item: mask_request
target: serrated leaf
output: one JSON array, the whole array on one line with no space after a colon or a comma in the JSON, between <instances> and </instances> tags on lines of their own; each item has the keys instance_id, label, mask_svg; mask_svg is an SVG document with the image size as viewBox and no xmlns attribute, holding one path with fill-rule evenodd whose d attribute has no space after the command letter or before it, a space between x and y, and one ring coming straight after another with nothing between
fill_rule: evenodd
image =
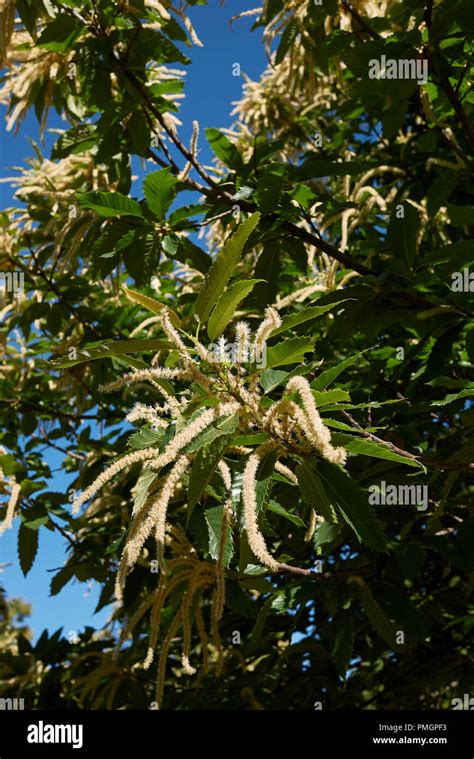
<instances>
[{"instance_id":1,"label":"serrated leaf","mask_svg":"<svg viewBox=\"0 0 474 759\"><path fill-rule=\"evenodd\" d=\"M210 316L207 329L208 335L211 341L213 341L220 336L232 318L239 303L246 298L256 283L264 281L260 279L252 279L250 280L240 281L235 283L231 286L221 295Z\"/></svg>"},{"instance_id":2,"label":"serrated leaf","mask_svg":"<svg viewBox=\"0 0 474 759\"><path fill-rule=\"evenodd\" d=\"M284 58L288 50L294 41L296 37L299 32L299 26L296 21L292 21L285 29L281 36L280 43L277 50L275 58L275 65L279 65Z\"/></svg>"},{"instance_id":3,"label":"serrated leaf","mask_svg":"<svg viewBox=\"0 0 474 759\"><path fill-rule=\"evenodd\" d=\"M416 256L417 248L417 236L420 223L420 215L411 203L406 202L402 204L404 209L404 214L403 218L397 218L396 212L392 212L387 234L387 242L395 258L399 259L403 257L410 269Z\"/></svg>"},{"instance_id":4,"label":"serrated leaf","mask_svg":"<svg viewBox=\"0 0 474 759\"><path fill-rule=\"evenodd\" d=\"M141 305L153 313L160 315L165 307L168 310L171 323L176 327L180 327L181 321L177 314L166 304L164 304L148 296L141 294L122 285L122 288L128 298L132 301Z\"/></svg>"},{"instance_id":5,"label":"serrated leaf","mask_svg":"<svg viewBox=\"0 0 474 759\"><path fill-rule=\"evenodd\" d=\"M138 202L125 196L118 192L90 192L77 195L78 206L90 209L102 217L131 216L143 218L142 210Z\"/></svg>"},{"instance_id":6,"label":"serrated leaf","mask_svg":"<svg viewBox=\"0 0 474 759\"><path fill-rule=\"evenodd\" d=\"M374 550L383 551L386 547L386 542L382 529L368 500L368 496L359 487L342 469L335 465L325 461L317 461L317 473L320 478L328 498L336 510L354 531L359 541Z\"/></svg>"},{"instance_id":7,"label":"serrated leaf","mask_svg":"<svg viewBox=\"0 0 474 759\"><path fill-rule=\"evenodd\" d=\"M446 395L444 399L436 401L434 401L429 405L434 406L443 406L466 397L470 398L474 397L474 389L465 389L458 393L450 394Z\"/></svg>"},{"instance_id":8,"label":"serrated leaf","mask_svg":"<svg viewBox=\"0 0 474 759\"><path fill-rule=\"evenodd\" d=\"M239 420L239 415L237 413L230 416L222 418L218 421L211 425L196 437L184 450L187 452L197 452L201 447L210 443L217 438L223 435L231 435L237 427Z\"/></svg>"},{"instance_id":9,"label":"serrated leaf","mask_svg":"<svg viewBox=\"0 0 474 759\"><path fill-rule=\"evenodd\" d=\"M317 525L313 539L313 544L316 549L325 544L330 543L337 539L341 531L341 525L334 523L325 521Z\"/></svg>"},{"instance_id":10,"label":"serrated leaf","mask_svg":"<svg viewBox=\"0 0 474 759\"><path fill-rule=\"evenodd\" d=\"M177 180L171 173L170 169L164 169L147 175L143 183L143 192L149 208L155 215L158 219L163 220L175 197Z\"/></svg>"},{"instance_id":11,"label":"serrated leaf","mask_svg":"<svg viewBox=\"0 0 474 759\"><path fill-rule=\"evenodd\" d=\"M120 354L165 350L169 350L173 348L173 344L166 340L148 339L135 339L133 340L120 340L107 343L103 343L99 345L95 344L77 351L75 358L65 359L61 358L50 360L47 364L53 368L65 368L106 357L109 358Z\"/></svg>"},{"instance_id":12,"label":"serrated leaf","mask_svg":"<svg viewBox=\"0 0 474 759\"><path fill-rule=\"evenodd\" d=\"M304 461L296 466L296 473L298 480L299 487L304 499L314 510L319 515L323 516L328 523L332 523L336 521L336 517L327 494L317 474L308 462Z\"/></svg>"},{"instance_id":13,"label":"serrated leaf","mask_svg":"<svg viewBox=\"0 0 474 759\"><path fill-rule=\"evenodd\" d=\"M339 305L351 299L345 299L337 302L322 306L316 306L302 309L296 313L283 317L281 326L274 331L271 335L275 336L306 322L316 318L335 308L341 306Z\"/></svg>"},{"instance_id":14,"label":"serrated leaf","mask_svg":"<svg viewBox=\"0 0 474 759\"><path fill-rule=\"evenodd\" d=\"M215 507L205 510L205 516L209 534L209 552L212 558L217 561L219 553L219 548L222 532L222 525L224 509L224 505L220 505ZM224 566L228 568L233 554L233 536L230 524L227 529L224 551Z\"/></svg>"},{"instance_id":15,"label":"serrated leaf","mask_svg":"<svg viewBox=\"0 0 474 759\"><path fill-rule=\"evenodd\" d=\"M206 128L205 133L208 141L215 154L226 166L239 172L241 172L243 168L243 160L236 146L221 132L217 129L213 128Z\"/></svg>"},{"instance_id":16,"label":"serrated leaf","mask_svg":"<svg viewBox=\"0 0 474 759\"><path fill-rule=\"evenodd\" d=\"M38 549L38 529L31 529L23 523L20 526L18 534L18 556L20 565L25 578L32 566Z\"/></svg>"},{"instance_id":17,"label":"serrated leaf","mask_svg":"<svg viewBox=\"0 0 474 759\"><path fill-rule=\"evenodd\" d=\"M335 366L324 371L314 380L311 383L311 389L320 391L324 390L348 367L357 361L357 359L370 349L367 349L341 362Z\"/></svg>"},{"instance_id":18,"label":"serrated leaf","mask_svg":"<svg viewBox=\"0 0 474 759\"><path fill-rule=\"evenodd\" d=\"M340 389L335 389L327 391L322 391L312 390L312 394L316 403L317 407L321 408L328 405L333 403L337 403L342 401L346 401L350 402L350 397L348 392Z\"/></svg>"},{"instance_id":19,"label":"serrated leaf","mask_svg":"<svg viewBox=\"0 0 474 759\"><path fill-rule=\"evenodd\" d=\"M302 337L289 338L274 346L270 347L267 351L265 368L267 369L285 365L304 362L305 353L313 353L315 338L300 336ZM258 370L254 369L253 373Z\"/></svg>"},{"instance_id":20,"label":"serrated leaf","mask_svg":"<svg viewBox=\"0 0 474 759\"><path fill-rule=\"evenodd\" d=\"M229 435L223 435L204 446L199 450L194 460L189 480L188 493L188 506L187 519L189 520L192 510L201 497L207 486L211 480L214 473L229 441Z\"/></svg>"},{"instance_id":21,"label":"serrated leaf","mask_svg":"<svg viewBox=\"0 0 474 759\"><path fill-rule=\"evenodd\" d=\"M294 524L299 527L305 527L305 524L301 518L297 515L290 512L278 502L271 500L267 507L267 511L270 511L283 517Z\"/></svg>"},{"instance_id":22,"label":"serrated leaf","mask_svg":"<svg viewBox=\"0 0 474 759\"><path fill-rule=\"evenodd\" d=\"M138 479L134 488L134 503L132 513L132 518L138 512L139 512L144 505L147 499L150 487L159 475L154 471L149 469L145 469Z\"/></svg>"},{"instance_id":23,"label":"serrated leaf","mask_svg":"<svg viewBox=\"0 0 474 759\"><path fill-rule=\"evenodd\" d=\"M229 237L215 260L206 276L204 285L199 294L195 304L195 313L199 318L201 323L206 323L212 310L225 288L238 263L245 244L259 222L260 214L256 212L238 226L236 231Z\"/></svg>"},{"instance_id":24,"label":"serrated leaf","mask_svg":"<svg viewBox=\"0 0 474 759\"><path fill-rule=\"evenodd\" d=\"M67 565L61 569L52 579L50 587L50 595L53 596L59 593L62 588L74 575L74 567L71 565Z\"/></svg>"},{"instance_id":25,"label":"serrated leaf","mask_svg":"<svg viewBox=\"0 0 474 759\"><path fill-rule=\"evenodd\" d=\"M36 46L52 52L58 52L63 53L70 49L73 44L86 30L76 19L62 12L46 26L36 43Z\"/></svg>"},{"instance_id":26,"label":"serrated leaf","mask_svg":"<svg viewBox=\"0 0 474 759\"><path fill-rule=\"evenodd\" d=\"M339 433L335 433L332 437L332 441L334 445L342 446L348 451L355 454L369 456L376 458L394 461L426 471L425 467L419 462L396 453L387 446L370 440Z\"/></svg>"},{"instance_id":27,"label":"serrated leaf","mask_svg":"<svg viewBox=\"0 0 474 759\"><path fill-rule=\"evenodd\" d=\"M368 586L365 586L360 589L360 596L367 615L372 625L385 642L395 650L396 645L397 627L385 614L380 606L375 600Z\"/></svg>"},{"instance_id":28,"label":"serrated leaf","mask_svg":"<svg viewBox=\"0 0 474 759\"><path fill-rule=\"evenodd\" d=\"M334 617L332 624L337 632L334 642L331 656L338 670L339 674L343 677L345 676L352 654L354 638L353 625L353 616L351 612L343 609L339 609Z\"/></svg>"}]
</instances>

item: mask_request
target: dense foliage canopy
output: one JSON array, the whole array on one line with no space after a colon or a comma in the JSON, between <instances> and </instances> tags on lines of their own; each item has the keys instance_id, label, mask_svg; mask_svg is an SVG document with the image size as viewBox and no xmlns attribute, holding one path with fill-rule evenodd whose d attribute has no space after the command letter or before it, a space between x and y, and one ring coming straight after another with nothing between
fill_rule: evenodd
<instances>
[{"instance_id":1,"label":"dense foliage canopy","mask_svg":"<svg viewBox=\"0 0 474 759\"><path fill-rule=\"evenodd\" d=\"M474 91L470 82L473 20L468 0L321 0L269 0L249 13L268 53L268 67L257 82L246 78L231 130L194 128L190 146L180 136L179 106L186 68L200 40L186 13L206 0L0 0L3 68L0 101L8 105L7 128L17 128L31 107L45 130L51 108L66 120L49 157L34 143L34 155L15 178L17 205L0 213L0 266L6 285L0 294L2 363L0 373L2 532L19 519L18 556L25 575L32 567L44 530L58 530L69 543L69 559L51 581L51 594L67 592L68 582L96 580L103 585L98 608L110 608L110 620L102 630L87 627L72 641L59 630L32 645L24 631L6 635L0 658L0 694L24 697L30 706L100 708L246 709L307 708L451 708L452 699L469 691L474 519L472 509L474 327L472 323ZM47 490L46 446L64 452L64 469L75 476L72 493ZM216 156L213 166L202 166L197 151L206 139ZM131 160L142 160L144 181L133 184ZM245 73L244 58L228 76Z\"/></svg>"}]
</instances>

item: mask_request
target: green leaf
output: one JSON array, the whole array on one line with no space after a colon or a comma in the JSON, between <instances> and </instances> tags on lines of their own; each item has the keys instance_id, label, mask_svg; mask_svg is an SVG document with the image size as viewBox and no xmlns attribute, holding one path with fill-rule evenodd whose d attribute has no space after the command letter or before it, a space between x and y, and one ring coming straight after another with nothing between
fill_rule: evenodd
<instances>
[{"instance_id":1,"label":"green leaf","mask_svg":"<svg viewBox=\"0 0 474 759\"><path fill-rule=\"evenodd\" d=\"M266 369L289 364L300 363L304 360L304 354L314 352L314 346L315 338L311 338L304 336L287 339L276 345L271 347L267 350L266 365Z\"/></svg>"},{"instance_id":2,"label":"green leaf","mask_svg":"<svg viewBox=\"0 0 474 759\"><path fill-rule=\"evenodd\" d=\"M209 534L209 552L212 558L217 561L219 553L219 546L222 533L222 525L224 509L223 504L215 507L205 510L205 516ZM224 566L228 568L233 554L233 538L230 524L227 529L224 551Z\"/></svg>"},{"instance_id":3,"label":"green leaf","mask_svg":"<svg viewBox=\"0 0 474 759\"><path fill-rule=\"evenodd\" d=\"M132 434L127 443L128 447L134 450L142 449L153 446L158 446L163 437L163 432L157 432L148 428L144 428Z\"/></svg>"},{"instance_id":4,"label":"green leaf","mask_svg":"<svg viewBox=\"0 0 474 759\"><path fill-rule=\"evenodd\" d=\"M144 505L147 499L149 490L152 483L160 476L154 471L149 469L145 469L138 479L134 488L134 501L133 505L132 516L139 512Z\"/></svg>"},{"instance_id":5,"label":"green leaf","mask_svg":"<svg viewBox=\"0 0 474 759\"><path fill-rule=\"evenodd\" d=\"M199 450L194 460L189 480L188 493L188 508L187 517L188 521L194 507L198 502L210 481L227 446L229 441L229 435L222 435L206 445L202 446Z\"/></svg>"},{"instance_id":6,"label":"green leaf","mask_svg":"<svg viewBox=\"0 0 474 759\"><path fill-rule=\"evenodd\" d=\"M409 202L403 203L404 214L403 218L397 218L397 211L392 212L387 234L387 242L396 259L404 258L410 269L415 259L417 250L417 236L420 225L420 217L418 212Z\"/></svg>"},{"instance_id":7,"label":"green leaf","mask_svg":"<svg viewBox=\"0 0 474 759\"><path fill-rule=\"evenodd\" d=\"M54 576L51 582L50 589L50 595L53 596L59 593L62 588L74 575L75 570L74 566L70 565L66 565Z\"/></svg>"},{"instance_id":8,"label":"green leaf","mask_svg":"<svg viewBox=\"0 0 474 759\"><path fill-rule=\"evenodd\" d=\"M149 208L155 215L158 219L163 220L175 197L177 180L171 173L170 169L164 169L147 175L143 183L143 191Z\"/></svg>"},{"instance_id":9,"label":"green leaf","mask_svg":"<svg viewBox=\"0 0 474 759\"><path fill-rule=\"evenodd\" d=\"M220 252L217 256L206 277L204 285L198 296L195 305L195 312L201 323L206 323L211 312L225 288L238 263L245 244L258 222L261 215L257 212L240 224L236 231L228 238Z\"/></svg>"},{"instance_id":10,"label":"green leaf","mask_svg":"<svg viewBox=\"0 0 474 759\"><path fill-rule=\"evenodd\" d=\"M260 376L260 383L266 395L274 389L288 380L292 377L297 376L301 376L312 373L323 363L318 361L308 364L304 364L290 371L282 370L267 369L263 371Z\"/></svg>"},{"instance_id":11,"label":"green leaf","mask_svg":"<svg viewBox=\"0 0 474 759\"><path fill-rule=\"evenodd\" d=\"M331 626L337 631L332 651L331 657L335 664L340 675L344 677L348 668L352 655L354 638L353 621L353 616L350 611L343 609L339 609L335 615Z\"/></svg>"},{"instance_id":12,"label":"green leaf","mask_svg":"<svg viewBox=\"0 0 474 759\"><path fill-rule=\"evenodd\" d=\"M335 366L322 372L316 379L311 382L311 388L314 390L325 390L346 368L356 362L358 358L370 349L367 349L341 362Z\"/></svg>"},{"instance_id":13,"label":"green leaf","mask_svg":"<svg viewBox=\"0 0 474 759\"><path fill-rule=\"evenodd\" d=\"M296 313L283 317L281 326L272 333L273 336L280 334L301 324L316 318L333 309L339 306L350 299L345 299L337 302L322 306L316 306L302 309Z\"/></svg>"},{"instance_id":14,"label":"green leaf","mask_svg":"<svg viewBox=\"0 0 474 759\"><path fill-rule=\"evenodd\" d=\"M423 614L418 610L407 596L385 581L375 581L371 587L373 596L379 605L398 625L399 629L403 631L413 638L418 639L425 637L430 633Z\"/></svg>"},{"instance_id":15,"label":"green leaf","mask_svg":"<svg viewBox=\"0 0 474 759\"><path fill-rule=\"evenodd\" d=\"M77 199L79 206L90 209L102 217L130 216L143 218L142 210L139 204L132 199L125 196L118 192L90 192L78 194Z\"/></svg>"},{"instance_id":16,"label":"green leaf","mask_svg":"<svg viewBox=\"0 0 474 759\"><path fill-rule=\"evenodd\" d=\"M209 320L207 330L210 340L213 341L220 336L232 318L239 303L244 300L254 287L256 283L263 281L259 279L252 279L243 281L237 282L230 287L222 294L213 310Z\"/></svg>"},{"instance_id":17,"label":"green leaf","mask_svg":"<svg viewBox=\"0 0 474 759\"><path fill-rule=\"evenodd\" d=\"M79 154L88 150L95 144L96 139L96 135L94 126L89 124L84 124L80 126L74 127L59 137L53 147L51 156L53 160L64 158L71 154Z\"/></svg>"},{"instance_id":18,"label":"green leaf","mask_svg":"<svg viewBox=\"0 0 474 759\"><path fill-rule=\"evenodd\" d=\"M299 27L295 20L286 26L282 35L281 36L280 43L277 50L275 58L275 65L280 64L297 35L299 31Z\"/></svg>"},{"instance_id":19,"label":"green leaf","mask_svg":"<svg viewBox=\"0 0 474 759\"><path fill-rule=\"evenodd\" d=\"M373 164L361 161L339 162L333 162L328 160L316 158L313 153L310 153L308 158L306 158L302 166L298 168L298 176L302 179L307 177L313 179L320 177L355 175L360 174L374 168Z\"/></svg>"},{"instance_id":20,"label":"green leaf","mask_svg":"<svg viewBox=\"0 0 474 759\"><path fill-rule=\"evenodd\" d=\"M458 393L450 394L446 395L444 399L432 402L430 406L443 406L466 397L469 398L474 397L474 389L472 388L470 389L465 389Z\"/></svg>"},{"instance_id":21,"label":"green leaf","mask_svg":"<svg viewBox=\"0 0 474 759\"><path fill-rule=\"evenodd\" d=\"M70 49L74 43L86 30L76 19L66 14L59 14L55 19L48 24L36 42L36 46L52 52L58 52L63 53Z\"/></svg>"},{"instance_id":22,"label":"green leaf","mask_svg":"<svg viewBox=\"0 0 474 759\"><path fill-rule=\"evenodd\" d=\"M209 143L216 156L228 167L241 173L243 168L243 160L236 146L221 132L217 129L213 128L206 128L205 131L206 136Z\"/></svg>"},{"instance_id":23,"label":"green leaf","mask_svg":"<svg viewBox=\"0 0 474 759\"><path fill-rule=\"evenodd\" d=\"M83 362L95 360L106 357L111 357L123 354L163 350L168 350L174 348L173 344L166 340L150 339L134 339L132 340L120 340L107 343L103 343L99 345L95 344L80 350L77 350L74 356L66 359L60 358L49 361L48 365L53 368L64 368L74 366Z\"/></svg>"},{"instance_id":24,"label":"green leaf","mask_svg":"<svg viewBox=\"0 0 474 759\"><path fill-rule=\"evenodd\" d=\"M201 447L210 443L217 438L223 435L231 435L238 426L239 418L238 412L230 416L224 417L210 426L198 435L185 449L186 452L197 452Z\"/></svg>"},{"instance_id":25,"label":"green leaf","mask_svg":"<svg viewBox=\"0 0 474 759\"><path fill-rule=\"evenodd\" d=\"M338 433L332 435L332 441L334 445L342 446L348 451L355 454L368 456L397 462L426 471L425 467L421 463L398 454L389 448L389 447L375 441Z\"/></svg>"},{"instance_id":26,"label":"green leaf","mask_svg":"<svg viewBox=\"0 0 474 759\"><path fill-rule=\"evenodd\" d=\"M318 524L314 534L313 543L316 549L325 544L331 543L337 539L341 532L341 525L334 523L325 521L325 522Z\"/></svg>"},{"instance_id":27,"label":"green leaf","mask_svg":"<svg viewBox=\"0 0 474 759\"><path fill-rule=\"evenodd\" d=\"M317 474L307 461L297 465L296 471L299 487L304 499L314 510L319 515L323 516L327 523L332 523L336 521L336 517L330 501L322 484Z\"/></svg>"},{"instance_id":28,"label":"green leaf","mask_svg":"<svg viewBox=\"0 0 474 759\"><path fill-rule=\"evenodd\" d=\"M31 529L23 523L20 526L18 534L18 555L20 565L25 578L32 566L38 549L38 529Z\"/></svg>"},{"instance_id":29,"label":"green leaf","mask_svg":"<svg viewBox=\"0 0 474 759\"><path fill-rule=\"evenodd\" d=\"M379 605L375 600L368 586L365 586L360 588L360 596L367 615L371 623L375 629L382 638L391 648L396 649L396 644L397 626L387 617Z\"/></svg>"},{"instance_id":30,"label":"green leaf","mask_svg":"<svg viewBox=\"0 0 474 759\"><path fill-rule=\"evenodd\" d=\"M267 507L267 510L279 515L283 517L294 524L299 527L305 527L305 524L301 518L297 515L290 512L284 507L279 503L271 499Z\"/></svg>"},{"instance_id":31,"label":"green leaf","mask_svg":"<svg viewBox=\"0 0 474 759\"><path fill-rule=\"evenodd\" d=\"M474 206L459 206L448 203L447 208L450 220L452 225L456 226L473 225L474 223Z\"/></svg>"},{"instance_id":32,"label":"green leaf","mask_svg":"<svg viewBox=\"0 0 474 759\"><path fill-rule=\"evenodd\" d=\"M164 304L148 296L143 295L124 286L122 288L127 296L130 300L141 305L153 313L157 314L161 314L163 308L167 308L170 318L171 323L176 327L181 326L181 321L177 314L166 304Z\"/></svg>"},{"instance_id":33,"label":"green leaf","mask_svg":"<svg viewBox=\"0 0 474 759\"><path fill-rule=\"evenodd\" d=\"M350 401L351 400L348 392L340 389L335 389L327 391L322 391L312 390L312 394L316 403L317 407L323 407L330 404L339 402L344 401Z\"/></svg>"},{"instance_id":34,"label":"green leaf","mask_svg":"<svg viewBox=\"0 0 474 759\"><path fill-rule=\"evenodd\" d=\"M342 469L335 465L322 460L317 462L317 472L321 480L328 498L336 510L353 530L360 542L375 550L383 551L386 547L386 542L382 529L368 500L368 496L359 487Z\"/></svg>"}]
</instances>

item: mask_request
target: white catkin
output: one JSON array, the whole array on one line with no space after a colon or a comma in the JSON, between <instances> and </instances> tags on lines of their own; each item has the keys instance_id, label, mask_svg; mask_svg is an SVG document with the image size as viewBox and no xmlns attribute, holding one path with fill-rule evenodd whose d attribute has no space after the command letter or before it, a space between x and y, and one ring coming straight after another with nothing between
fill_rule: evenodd
<instances>
[{"instance_id":1,"label":"white catkin","mask_svg":"<svg viewBox=\"0 0 474 759\"><path fill-rule=\"evenodd\" d=\"M21 488L20 484L13 482L10 498L8 502L6 514L5 518L3 522L0 526L0 534L1 536L6 529L11 529L15 510L18 500L20 494Z\"/></svg>"},{"instance_id":2,"label":"white catkin","mask_svg":"<svg viewBox=\"0 0 474 759\"><path fill-rule=\"evenodd\" d=\"M250 330L249 325L243 321L237 323L235 330L235 341L237 346L236 357L236 362L240 364L244 363L249 360Z\"/></svg>"},{"instance_id":3,"label":"white catkin","mask_svg":"<svg viewBox=\"0 0 474 759\"><path fill-rule=\"evenodd\" d=\"M159 469L174 460L177 454L197 436L201 432L219 417L229 415L241 408L238 402L228 402L205 411L187 427L180 431L172 440L164 452L153 461L151 465L152 469Z\"/></svg>"},{"instance_id":4,"label":"white catkin","mask_svg":"<svg viewBox=\"0 0 474 759\"><path fill-rule=\"evenodd\" d=\"M331 434L329 429L325 427L317 410L316 405L309 383L304 377L296 376L289 380L286 387L288 391L297 391L301 397L306 415L312 432L312 437L317 448L325 458L333 463L338 463L343 464L346 459L347 453L344 448L340 447L336 448L331 445Z\"/></svg>"},{"instance_id":5,"label":"white catkin","mask_svg":"<svg viewBox=\"0 0 474 759\"><path fill-rule=\"evenodd\" d=\"M260 325L255 336L253 347L254 349L255 355L260 355L264 348L268 339L274 330L281 326L281 318L276 309L272 307L267 307L265 314L265 318Z\"/></svg>"},{"instance_id":6,"label":"white catkin","mask_svg":"<svg viewBox=\"0 0 474 759\"><path fill-rule=\"evenodd\" d=\"M74 500L72 507L73 513L77 513L80 506L91 498L116 474L125 468L141 461L155 458L157 451L153 448L146 448L126 455L104 470L89 487L84 490L79 497Z\"/></svg>"},{"instance_id":7,"label":"white catkin","mask_svg":"<svg viewBox=\"0 0 474 759\"><path fill-rule=\"evenodd\" d=\"M265 541L258 528L257 515L257 505L255 489L256 481L256 475L260 461L260 457L259 453L254 453L248 458L243 475L242 497L244 508L244 517L245 527L250 547L254 554L265 566L274 571L278 571L278 564L268 551Z\"/></svg>"},{"instance_id":8,"label":"white catkin","mask_svg":"<svg viewBox=\"0 0 474 759\"><path fill-rule=\"evenodd\" d=\"M189 370L182 370L170 369L163 367L158 367L153 369L145 369L127 373L122 377L115 381L99 387L100 392L112 392L132 383L148 380L152 382L155 380L164 379L170 380L177 379L186 379L190 377Z\"/></svg>"},{"instance_id":9,"label":"white catkin","mask_svg":"<svg viewBox=\"0 0 474 759\"><path fill-rule=\"evenodd\" d=\"M127 562L128 568L132 567L136 561L143 545L154 527L157 543L163 551L165 540L165 531L166 517L168 504L182 475L190 464L190 459L185 455L179 458L167 476L157 498L153 504L147 516L141 523L135 535L127 544Z\"/></svg>"}]
</instances>

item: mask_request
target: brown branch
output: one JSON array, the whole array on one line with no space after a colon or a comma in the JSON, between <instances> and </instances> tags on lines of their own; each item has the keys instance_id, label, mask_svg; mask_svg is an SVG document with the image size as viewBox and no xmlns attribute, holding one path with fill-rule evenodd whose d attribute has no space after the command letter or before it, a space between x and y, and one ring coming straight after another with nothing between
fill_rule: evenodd
<instances>
[{"instance_id":1,"label":"brown branch","mask_svg":"<svg viewBox=\"0 0 474 759\"><path fill-rule=\"evenodd\" d=\"M371 38L377 40L382 39L381 35L373 29L350 3L345 0L343 0L342 4L352 17L361 27L360 31L363 31L371 36Z\"/></svg>"},{"instance_id":2,"label":"brown branch","mask_svg":"<svg viewBox=\"0 0 474 759\"><path fill-rule=\"evenodd\" d=\"M457 94L453 88L449 79L442 71L437 69L429 50L425 48L424 53L428 60L433 71L438 77L441 87L445 93L452 108L459 122L463 128L466 137L470 146L474 151L474 126L468 117Z\"/></svg>"},{"instance_id":3,"label":"brown branch","mask_svg":"<svg viewBox=\"0 0 474 759\"><path fill-rule=\"evenodd\" d=\"M412 461L422 464L428 468L432 469L443 470L457 471L470 469L474 469L474 463L452 463L432 460L422 456L413 454L405 450L400 448L392 443L384 440L375 435L364 430L358 422L347 412L341 409L341 413L350 423L354 427L359 430L361 436L372 441L382 445L397 454Z\"/></svg>"}]
</instances>

